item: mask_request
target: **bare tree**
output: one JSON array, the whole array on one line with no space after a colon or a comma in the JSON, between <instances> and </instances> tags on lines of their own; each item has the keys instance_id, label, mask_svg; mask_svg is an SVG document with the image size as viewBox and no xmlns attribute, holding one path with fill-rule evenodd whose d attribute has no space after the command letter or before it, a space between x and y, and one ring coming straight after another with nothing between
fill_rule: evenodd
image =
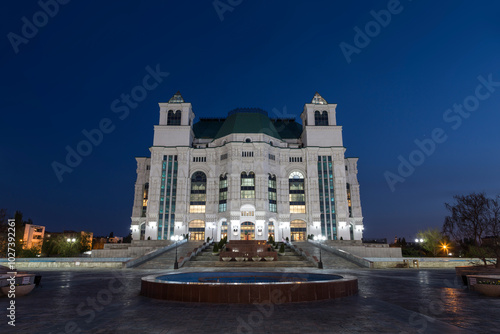
<instances>
[{"instance_id":1,"label":"bare tree","mask_svg":"<svg viewBox=\"0 0 500 334\"><path fill-rule=\"evenodd\" d=\"M486 266L488 257L497 257L497 262L496 266L500 267L499 257L500 251L498 244L499 230L500 229L498 219L500 213L499 202L498 198L494 200L486 197L485 193L472 193L465 196L460 195L454 196L456 203L452 204L444 204L450 213L445 219L443 227L443 233L452 237L470 256L480 258Z\"/></svg>"}]
</instances>

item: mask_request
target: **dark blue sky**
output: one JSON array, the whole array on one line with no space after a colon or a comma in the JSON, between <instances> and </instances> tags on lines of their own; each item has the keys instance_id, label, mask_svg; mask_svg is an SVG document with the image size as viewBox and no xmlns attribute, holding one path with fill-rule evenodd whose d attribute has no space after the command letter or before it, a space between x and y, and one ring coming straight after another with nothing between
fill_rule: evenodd
<instances>
[{"instance_id":1,"label":"dark blue sky","mask_svg":"<svg viewBox=\"0 0 500 334\"><path fill-rule=\"evenodd\" d=\"M500 83L500 4L494 2L432 1L401 1L398 7L387 1L360 2L304 1L244 1L219 16L212 1L118 1L112 2L72 1L59 7L53 18L39 13L42 9L36 1L4 2L0 14L2 41L0 45L2 89L0 93L0 208L7 208L12 216L17 209L52 232L67 229L92 231L96 234L126 235L129 230L135 178L136 156L147 156L153 139L153 127L159 120L158 102L166 102L178 89L192 106L197 116L224 116L235 107L263 107L274 117L298 116L317 90L329 103L337 103L337 121L343 128L346 156L360 157L358 166L366 237L413 237L417 231L429 227L441 227L445 215L444 202L449 202L455 194L484 191L490 195L499 194L500 138L499 123ZM111 120L115 131L104 135L101 143L59 182L52 168L53 161L65 163L66 145L75 148L84 138L82 131L95 129L105 117ZM141 84L148 67L155 67L168 74L123 120L111 108L112 102ZM390 172L398 177L399 155L419 165L391 190L383 173ZM442 129L439 142L431 155L416 152L415 140L428 142L435 128ZM343 42L355 47L356 27L371 34L370 41L358 40L358 47L348 63L339 45ZM375 20L370 11L387 10L394 12L385 28L370 22ZM25 28L28 38L23 37L23 17L33 24L34 15L40 27L36 33ZM447 112L453 105L464 103L473 111ZM476 91L479 75L493 83Z\"/></svg>"}]
</instances>

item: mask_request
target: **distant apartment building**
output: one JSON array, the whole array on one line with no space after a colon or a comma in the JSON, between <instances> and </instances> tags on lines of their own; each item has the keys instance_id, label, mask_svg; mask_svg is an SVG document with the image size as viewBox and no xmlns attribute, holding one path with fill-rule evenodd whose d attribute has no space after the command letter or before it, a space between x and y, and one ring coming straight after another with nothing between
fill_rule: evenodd
<instances>
[{"instance_id":1,"label":"distant apartment building","mask_svg":"<svg viewBox=\"0 0 500 334\"><path fill-rule=\"evenodd\" d=\"M22 241L23 241L23 249L29 249L35 247L41 250L43 243L45 231L45 227L43 226L31 224L24 224L24 233Z\"/></svg>"}]
</instances>

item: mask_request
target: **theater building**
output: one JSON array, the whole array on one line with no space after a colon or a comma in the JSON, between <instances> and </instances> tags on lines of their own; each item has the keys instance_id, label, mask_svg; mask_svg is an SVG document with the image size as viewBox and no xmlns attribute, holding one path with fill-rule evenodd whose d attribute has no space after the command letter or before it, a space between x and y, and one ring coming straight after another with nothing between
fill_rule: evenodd
<instances>
[{"instance_id":1,"label":"theater building","mask_svg":"<svg viewBox=\"0 0 500 334\"><path fill-rule=\"evenodd\" d=\"M154 126L154 139L150 157L137 157L137 175L131 225L133 239L170 239L173 235L188 234L191 240L204 240L208 237L218 240L226 236L231 240L266 240L271 234L277 241L287 237L296 241L306 240L307 235L325 235L327 239L360 240L363 234L363 222L357 173L357 158L345 158L341 127L336 122L336 104L329 104L317 92L311 102L304 105L300 123L293 119L276 119L260 108L241 108L230 111L226 118L201 118L196 122L192 106L178 92L166 103L159 103L160 111L159 124Z\"/></svg>"}]
</instances>

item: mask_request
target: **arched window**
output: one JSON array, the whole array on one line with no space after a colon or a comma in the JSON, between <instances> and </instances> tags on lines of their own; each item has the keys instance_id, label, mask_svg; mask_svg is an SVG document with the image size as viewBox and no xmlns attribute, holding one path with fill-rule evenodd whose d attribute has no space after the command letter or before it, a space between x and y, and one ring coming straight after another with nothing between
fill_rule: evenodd
<instances>
[{"instance_id":1,"label":"arched window","mask_svg":"<svg viewBox=\"0 0 500 334\"><path fill-rule=\"evenodd\" d=\"M167 116L167 125L181 125L181 114L182 114L180 110L172 111L174 110L169 110Z\"/></svg>"},{"instance_id":2,"label":"arched window","mask_svg":"<svg viewBox=\"0 0 500 334\"><path fill-rule=\"evenodd\" d=\"M205 213L206 201L206 176L204 172L198 171L193 174L191 178L191 184L190 207L190 213Z\"/></svg>"},{"instance_id":3,"label":"arched window","mask_svg":"<svg viewBox=\"0 0 500 334\"><path fill-rule=\"evenodd\" d=\"M321 112L316 110L315 113L315 125L318 126L328 126L328 112L326 111Z\"/></svg>"},{"instance_id":4,"label":"arched window","mask_svg":"<svg viewBox=\"0 0 500 334\"><path fill-rule=\"evenodd\" d=\"M269 211L272 212L277 212L277 189L276 176L274 175L269 174L268 181L268 191L269 207Z\"/></svg>"},{"instance_id":5,"label":"arched window","mask_svg":"<svg viewBox=\"0 0 500 334\"><path fill-rule=\"evenodd\" d=\"M275 239L275 231L274 231L275 229L273 221L269 221L268 224L268 238L271 237L274 239Z\"/></svg>"},{"instance_id":6,"label":"arched window","mask_svg":"<svg viewBox=\"0 0 500 334\"><path fill-rule=\"evenodd\" d=\"M255 224L252 222L243 222L241 224L240 239L243 240L254 240L255 238Z\"/></svg>"},{"instance_id":7,"label":"arched window","mask_svg":"<svg viewBox=\"0 0 500 334\"><path fill-rule=\"evenodd\" d=\"M145 222L140 225L140 240L145 240L146 224Z\"/></svg>"},{"instance_id":8,"label":"arched window","mask_svg":"<svg viewBox=\"0 0 500 334\"><path fill-rule=\"evenodd\" d=\"M241 199L254 199L255 197L255 174L251 171L248 175L246 172L242 172L241 175Z\"/></svg>"},{"instance_id":9,"label":"arched window","mask_svg":"<svg viewBox=\"0 0 500 334\"><path fill-rule=\"evenodd\" d=\"M221 175L219 179L219 212L225 212L227 209L227 196L228 188L227 175Z\"/></svg>"},{"instance_id":10,"label":"arched window","mask_svg":"<svg viewBox=\"0 0 500 334\"><path fill-rule=\"evenodd\" d=\"M305 213L306 208L305 205L305 194L304 177L302 173L296 171L289 174L289 193L290 213Z\"/></svg>"},{"instance_id":11,"label":"arched window","mask_svg":"<svg viewBox=\"0 0 500 334\"><path fill-rule=\"evenodd\" d=\"M221 239L225 238L226 236L227 238L227 234L228 226L227 221L223 221L221 225Z\"/></svg>"},{"instance_id":12,"label":"arched window","mask_svg":"<svg viewBox=\"0 0 500 334\"><path fill-rule=\"evenodd\" d=\"M245 141L247 143L251 143L252 142L250 138L246 138Z\"/></svg>"}]
</instances>

